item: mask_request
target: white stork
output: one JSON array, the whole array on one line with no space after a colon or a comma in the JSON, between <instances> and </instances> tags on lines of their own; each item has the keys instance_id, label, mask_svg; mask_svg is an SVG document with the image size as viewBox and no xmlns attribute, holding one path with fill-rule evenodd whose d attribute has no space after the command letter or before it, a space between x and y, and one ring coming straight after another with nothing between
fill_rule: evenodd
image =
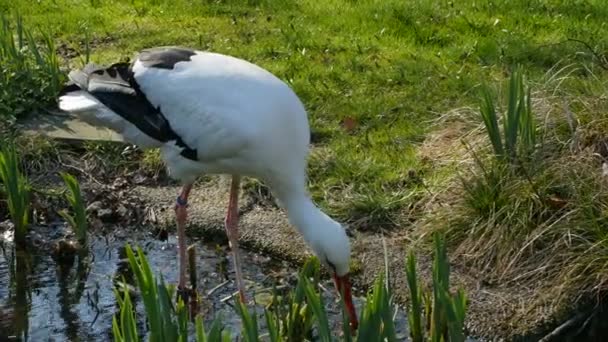
<instances>
[{"instance_id":1,"label":"white stork","mask_svg":"<svg viewBox=\"0 0 608 342\"><path fill-rule=\"evenodd\" d=\"M350 243L342 225L323 213L312 201L306 190L306 169L310 133L306 110L300 100L288 85L269 72L249 62L229 56L179 47L157 47L140 51L132 63L118 63L108 66L89 64L81 70L73 70L69 75L70 80L61 93L59 100L60 109L77 115L86 122L107 127L122 135L126 141L144 148L159 148L171 176L184 185L175 205L180 267L178 289L186 291L186 252L185 231L188 197L194 180L202 174L227 174L232 176L225 227L234 257L236 280L241 299L245 298L238 247L238 193L241 176L255 177L266 183L287 212L290 221L298 230L321 262L331 269L337 290L343 295L352 326L356 330L357 318L352 301L349 276Z\"/></svg>"}]
</instances>

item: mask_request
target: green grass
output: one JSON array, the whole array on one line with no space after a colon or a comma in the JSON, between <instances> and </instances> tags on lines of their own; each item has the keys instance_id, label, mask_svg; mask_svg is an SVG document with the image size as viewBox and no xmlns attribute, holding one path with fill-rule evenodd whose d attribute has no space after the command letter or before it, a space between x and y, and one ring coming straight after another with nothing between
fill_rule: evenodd
<instances>
[{"instance_id":1,"label":"green grass","mask_svg":"<svg viewBox=\"0 0 608 342\"><path fill-rule=\"evenodd\" d=\"M0 90L0 121L12 121L14 118L28 114L52 104L64 78L59 69L59 57L56 52L54 39L46 31L39 32L35 40L33 32L24 26L22 17L18 15L8 17L0 11Z\"/></svg>"},{"instance_id":2,"label":"green grass","mask_svg":"<svg viewBox=\"0 0 608 342\"><path fill-rule=\"evenodd\" d=\"M185 335L184 327L187 323L187 309L183 301L179 300L175 306L172 301L176 291L174 286L170 287L166 286L163 279L157 280L152 271L141 249L137 249L137 254L127 244L126 252L131 268L135 275L137 285L140 290L146 313L148 331L150 335L149 341L182 341L181 337ZM119 340L130 341L138 341L135 320L132 313L133 308L130 301L128 291L126 286L122 295L117 291L118 304L121 309L120 324L115 318L113 325L114 336Z\"/></svg>"},{"instance_id":3,"label":"green grass","mask_svg":"<svg viewBox=\"0 0 608 342\"><path fill-rule=\"evenodd\" d=\"M498 120L493 97L488 89L484 90L481 112L487 135L491 142L496 158L500 162L508 162L513 165L523 162L528 162L530 155L536 147L536 137L538 128L532 111L530 89L525 85L521 67L516 67L510 78L508 92L507 110L503 118L503 126L502 135L499 129Z\"/></svg>"},{"instance_id":4,"label":"green grass","mask_svg":"<svg viewBox=\"0 0 608 342\"><path fill-rule=\"evenodd\" d=\"M260 341L267 337L271 342L312 340L329 342L336 341L319 288L320 265L316 258L311 258L304 265L299 275L296 288L281 296L274 293L270 304L264 308L263 317L267 324L263 332L258 321L261 317L236 297L234 305L241 320L241 337L243 341L254 342ZM449 277L450 273L445 244L441 236L435 235L435 258L433 270L432 294L426 294L425 299L428 310L414 309L415 304L410 304L409 324L416 320L419 329L410 329L414 341L465 341L464 320L467 308L466 297L463 291L459 290L454 294L450 293ZM188 337L189 313L181 298L175 304L171 301L175 293L174 286L166 286L161 276L159 281L153 273L142 250L138 248L135 254L128 244L126 250L130 267L136 276L136 284L144 303L149 341L186 341ZM360 323L358 331L351 331L344 309L341 341L396 341L395 310L392 292L382 274L375 280L373 288L368 292L366 303L360 315ZM124 285L122 293L116 290L120 312L113 318L113 336L116 341L139 341L139 334L128 287ZM207 341L230 340L231 331L223 330L220 317L214 317L207 335L201 314L193 318L196 333L194 337L196 341ZM411 290L417 289L419 296L422 286L416 275L415 257L411 252L408 257L408 282ZM425 317L432 316L431 322L426 322ZM421 327L423 323L429 328L423 331Z\"/></svg>"},{"instance_id":5,"label":"green grass","mask_svg":"<svg viewBox=\"0 0 608 342\"><path fill-rule=\"evenodd\" d=\"M17 10L36 35L37 27L52 36L65 64L80 66L89 57L93 62L108 63L130 57L139 49L155 45L179 44L239 56L267 68L292 86L309 109L313 129L319 140L310 167L311 186L314 198L339 218L361 228L392 228L407 224L411 203L420 200L426 192L420 185L403 182L410 168L424 174L428 167L416 154L416 145L422 142L429 131L428 121L449 110L475 103L478 85L502 79L513 64L522 64L529 70L531 79L537 80L562 59L598 70L600 61L583 45L567 38L580 39L601 53L608 45L608 28L603 24L608 7L600 0L577 3L550 1L439 2L426 0L396 1L253 1L97 1L14 2L2 0L0 8L8 16ZM341 124L344 119L355 120L356 128L345 130ZM578 87L568 85L566 90L572 93L582 93ZM427 172L428 183L433 183L438 175ZM146 159L154 165L154 157L146 155ZM583 81L585 74L574 76Z\"/></svg>"}]
</instances>

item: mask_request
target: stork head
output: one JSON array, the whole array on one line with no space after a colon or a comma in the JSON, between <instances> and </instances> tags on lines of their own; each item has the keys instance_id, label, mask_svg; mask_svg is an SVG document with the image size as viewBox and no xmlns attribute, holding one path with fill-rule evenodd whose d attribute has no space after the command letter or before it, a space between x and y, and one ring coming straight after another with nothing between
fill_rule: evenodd
<instances>
[{"instance_id":1,"label":"stork head","mask_svg":"<svg viewBox=\"0 0 608 342\"><path fill-rule=\"evenodd\" d=\"M358 321L356 311L353 303L351 291L351 285L349 277L350 259L350 243L344 228L338 223L328 217L321 224L317 231L318 233L310 243L313 250L321 262L330 270L337 290L342 297L349 317L351 329L356 330L358 326Z\"/></svg>"},{"instance_id":2,"label":"stork head","mask_svg":"<svg viewBox=\"0 0 608 342\"><path fill-rule=\"evenodd\" d=\"M328 268L334 280L337 289L344 301L350 322L351 330L356 330L358 326L357 314L353 303L349 275L351 249L349 239L343 226L328 216L312 203L311 199L307 196L293 192L284 193L278 192L286 209L291 223L298 228L307 243L323 265Z\"/></svg>"}]
</instances>

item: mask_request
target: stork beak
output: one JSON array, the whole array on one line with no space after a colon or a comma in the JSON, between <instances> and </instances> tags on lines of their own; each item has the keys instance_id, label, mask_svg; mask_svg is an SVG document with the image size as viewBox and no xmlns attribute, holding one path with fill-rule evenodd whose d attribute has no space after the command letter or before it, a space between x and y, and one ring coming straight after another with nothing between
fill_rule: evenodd
<instances>
[{"instance_id":1,"label":"stork beak","mask_svg":"<svg viewBox=\"0 0 608 342\"><path fill-rule=\"evenodd\" d=\"M338 276L335 272L333 276L336 288L341 295L344 301L346 308L347 312L349 316L351 332L355 332L358 327L358 320L357 315L352 299L351 289L351 285L349 279L349 275Z\"/></svg>"}]
</instances>

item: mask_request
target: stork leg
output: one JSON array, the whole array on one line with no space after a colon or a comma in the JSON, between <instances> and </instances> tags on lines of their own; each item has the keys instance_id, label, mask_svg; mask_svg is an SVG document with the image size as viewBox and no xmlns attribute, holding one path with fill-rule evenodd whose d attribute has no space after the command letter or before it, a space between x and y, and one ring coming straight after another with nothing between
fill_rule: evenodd
<instances>
[{"instance_id":1,"label":"stork leg","mask_svg":"<svg viewBox=\"0 0 608 342\"><path fill-rule=\"evenodd\" d=\"M237 285L241 301L245 303L245 289L243 281L240 255L238 245L238 240L239 236L238 229L238 199L240 183L240 176L233 175L230 190L229 203L225 223L226 232L229 240L229 244L233 254L235 272Z\"/></svg>"},{"instance_id":2,"label":"stork leg","mask_svg":"<svg viewBox=\"0 0 608 342\"><path fill-rule=\"evenodd\" d=\"M184 294L187 293L186 288L186 267L187 263L186 252L186 240L185 231L187 216L187 203L189 194L193 184L184 185L180 194L177 198L175 208L177 228L178 240L179 266L179 276L178 291ZM188 298L183 298L186 303Z\"/></svg>"}]
</instances>

